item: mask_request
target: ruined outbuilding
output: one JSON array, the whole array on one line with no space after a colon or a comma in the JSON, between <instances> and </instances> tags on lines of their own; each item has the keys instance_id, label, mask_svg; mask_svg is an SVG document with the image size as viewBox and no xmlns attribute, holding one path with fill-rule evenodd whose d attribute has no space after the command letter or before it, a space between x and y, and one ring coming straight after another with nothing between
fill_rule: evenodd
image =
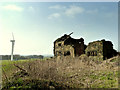
<instances>
[{"instance_id":1,"label":"ruined outbuilding","mask_svg":"<svg viewBox=\"0 0 120 90\"><path fill-rule=\"evenodd\" d=\"M113 49L113 45L111 41L110 41L100 40L102 41L98 41L90 42L85 50L85 54L91 58L93 58L99 60L104 60L112 57L116 55L118 53Z\"/></svg>"},{"instance_id":2,"label":"ruined outbuilding","mask_svg":"<svg viewBox=\"0 0 120 90\"><path fill-rule=\"evenodd\" d=\"M54 46L54 56L58 57L59 56L73 56L71 57L80 56L82 54L84 54L84 39L83 38L77 39L75 39L70 36L72 33L68 35L67 34L63 34L65 35L61 37L56 40L55 39Z\"/></svg>"}]
</instances>

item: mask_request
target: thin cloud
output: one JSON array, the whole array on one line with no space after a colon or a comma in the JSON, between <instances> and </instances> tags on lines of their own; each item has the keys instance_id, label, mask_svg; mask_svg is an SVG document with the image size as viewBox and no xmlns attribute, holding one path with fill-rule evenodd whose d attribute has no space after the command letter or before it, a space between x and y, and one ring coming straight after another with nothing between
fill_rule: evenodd
<instances>
[{"instance_id":1,"label":"thin cloud","mask_svg":"<svg viewBox=\"0 0 120 90\"><path fill-rule=\"evenodd\" d=\"M67 7L59 5L53 5L55 6L51 6L48 8L53 9L65 9Z\"/></svg>"},{"instance_id":2,"label":"thin cloud","mask_svg":"<svg viewBox=\"0 0 120 90\"><path fill-rule=\"evenodd\" d=\"M84 8L79 6L73 5L68 6L54 5L55 6L51 6L48 8L55 10L53 9L57 9L59 13L54 13L50 15L49 15L48 19L57 18L61 16L72 17L74 17L79 14L87 14L85 13L90 14L94 14L98 13L98 9L95 9L87 10ZM63 8L65 9L62 9Z\"/></svg>"},{"instance_id":3,"label":"thin cloud","mask_svg":"<svg viewBox=\"0 0 120 90\"><path fill-rule=\"evenodd\" d=\"M5 10L16 11L20 12L24 10L22 7L15 5L5 5L7 6L3 6L1 7Z\"/></svg>"},{"instance_id":4,"label":"thin cloud","mask_svg":"<svg viewBox=\"0 0 120 90\"><path fill-rule=\"evenodd\" d=\"M31 5L29 8L29 12L30 11L34 12L34 9Z\"/></svg>"},{"instance_id":5,"label":"thin cloud","mask_svg":"<svg viewBox=\"0 0 120 90\"><path fill-rule=\"evenodd\" d=\"M49 14L48 19L50 19L57 18L61 16L59 13L54 13L50 15Z\"/></svg>"},{"instance_id":6,"label":"thin cloud","mask_svg":"<svg viewBox=\"0 0 120 90\"><path fill-rule=\"evenodd\" d=\"M75 15L83 13L85 11L84 8L77 6L70 6L70 8L66 9L65 14L68 16L75 16Z\"/></svg>"},{"instance_id":7,"label":"thin cloud","mask_svg":"<svg viewBox=\"0 0 120 90\"><path fill-rule=\"evenodd\" d=\"M98 9L94 9L96 10L90 10L86 11L86 13L93 14L97 13L98 11Z\"/></svg>"}]
</instances>

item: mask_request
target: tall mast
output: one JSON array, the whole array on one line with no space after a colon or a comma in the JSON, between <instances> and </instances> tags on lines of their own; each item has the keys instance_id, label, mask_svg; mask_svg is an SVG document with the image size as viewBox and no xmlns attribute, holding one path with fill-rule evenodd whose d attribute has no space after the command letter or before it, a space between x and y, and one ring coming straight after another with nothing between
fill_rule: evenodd
<instances>
[{"instance_id":1,"label":"tall mast","mask_svg":"<svg viewBox=\"0 0 120 90\"><path fill-rule=\"evenodd\" d=\"M14 46L15 42L13 32L12 34L13 40L10 40L11 43L12 41L12 46L11 57L11 61L13 61L13 56Z\"/></svg>"}]
</instances>

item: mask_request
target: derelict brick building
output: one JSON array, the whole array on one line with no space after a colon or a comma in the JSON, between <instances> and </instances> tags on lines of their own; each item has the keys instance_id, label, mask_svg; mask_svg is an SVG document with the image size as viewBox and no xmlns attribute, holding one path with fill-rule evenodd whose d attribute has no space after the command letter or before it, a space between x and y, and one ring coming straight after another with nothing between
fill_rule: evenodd
<instances>
[{"instance_id":1,"label":"derelict brick building","mask_svg":"<svg viewBox=\"0 0 120 90\"><path fill-rule=\"evenodd\" d=\"M82 54L84 54L84 39L83 38L77 39L71 38L71 36L70 36L72 33L68 35L65 34L65 35L61 37L56 40L55 39L54 46L54 56L57 56L55 57L60 56L73 56L71 57L80 56Z\"/></svg>"},{"instance_id":2,"label":"derelict brick building","mask_svg":"<svg viewBox=\"0 0 120 90\"><path fill-rule=\"evenodd\" d=\"M113 48L113 46L112 42L108 41L103 40L99 41L90 42L87 47L85 51L85 55L86 53L88 57L89 56L91 58L97 59L98 60L102 60L110 58L117 54L116 52Z\"/></svg>"}]
</instances>

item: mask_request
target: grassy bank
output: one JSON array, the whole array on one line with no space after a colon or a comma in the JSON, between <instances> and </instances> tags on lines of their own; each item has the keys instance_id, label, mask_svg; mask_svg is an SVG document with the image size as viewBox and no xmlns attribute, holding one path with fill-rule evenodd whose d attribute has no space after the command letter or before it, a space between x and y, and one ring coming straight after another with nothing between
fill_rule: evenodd
<instances>
[{"instance_id":1,"label":"grassy bank","mask_svg":"<svg viewBox=\"0 0 120 90\"><path fill-rule=\"evenodd\" d=\"M24 60L20 59L22 60L17 60L13 61L9 60L1 60L0 66L1 65L2 66L1 70L2 68L2 78L3 80L7 78L11 78L9 77L13 75L12 74L19 70L18 68L13 65L15 64L19 65L23 67L25 63L29 63L36 60L37 59L33 59L29 60L28 59Z\"/></svg>"},{"instance_id":2,"label":"grassy bank","mask_svg":"<svg viewBox=\"0 0 120 90\"><path fill-rule=\"evenodd\" d=\"M35 87L42 88L40 87L49 88L61 88L59 87L66 88L118 88L118 67L119 65L118 60L118 56L101 62L91 60L86 56L82 56L74 58L69 57L59 58L53 58L46 60L43 61L39 60L35 60L26 62L16 63L16 65L17 65L23 69L24 69L23 71L18 69L14 66L17 69L13 71L10 72L12 73L10 76L9 81L6 81L4 84L5 87L8 88L12 87L16 88L31 87L31 88ZM12 66L14 65L12 64L10 65ZM10 64L7 64L5 65L9 65ZM27 82L25 83L22 82Z\"/></svg>"}]
</instances>

